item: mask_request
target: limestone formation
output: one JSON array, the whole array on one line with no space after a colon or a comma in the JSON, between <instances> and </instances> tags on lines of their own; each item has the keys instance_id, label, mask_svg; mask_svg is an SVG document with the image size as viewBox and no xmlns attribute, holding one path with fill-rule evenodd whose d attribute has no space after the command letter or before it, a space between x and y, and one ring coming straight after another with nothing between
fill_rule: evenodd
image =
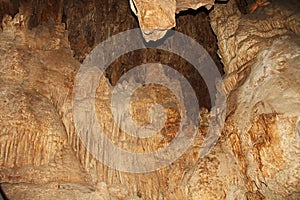
<instances>
[{"instance_id":1,"label":"limestone formation","mask_svg":"<svg viewBox=\"0 0 300 200\"><path fill-rule=\"evenodd\" d=\"M80 1L1 1L0 17L2 21L0 33L0 177L1 193L9 199L94 199L98 200L123 199L300 199L300 193L300 67L300 26L299 4L297 0L286 1L272 0L253 9L255 1L233 0L216 3L208 15L201 10L180 12L189 8L195 9L201 6L211 7L215 2L208 0L122 1L116 0L98 1L94 0ZM170 65L189 80L197 94L200 108L199 125L192 143L181 157L165 167L149 173L131 173L119 171L104 165L88 150L80 138L74 123L73 109L74 102L73 95L76 76L84 60L99 43L120 32L138 27L139 23L146 40L155 40L162 37L167 29L173 28L191 37L204 46L219 67L220 73L225 72L223 79L227 104L225 125L222 132L216 133L219 139L210 151L201 156L203 142L212 123L217 124L214 117L223 112L210 105L210 99L204 82L189 63L177 55L155 49L141 49L121 56L113 62L96 84L95 109L98 122L103 126L108 138L115 145L127 151L145 153L166 147L177 135L181 118L180 114L185 112L186 105L180 106L178 98L167 88L156 84L143 84L145 79L156 79L158 74L184 92L178 80L168 78L165 71L154 66L147 77L138 77L118 83L121 77L136 66L148 63L158 63ZM136 124L145 125L163 117L154 104L163 105L167 118L160 133L148 138L136 138L120 129L121 118L114 120L111 107L111 96L114 87L128 87L138 82L140 87L131 96L130 112ZM89 86L95 83L88 80L78 91L88 93ZM91 109L84 104L82 110L88 113ZM188 126L184 126L188 137L191 131ZM129 11L131 6L138 19ZM216 54L218 44L219 61ZM82 122L89 119L84 115ZM218 83L217 89L223 90ZM120 158L115 154L112 159ZM211 32L210 25L216 36Z\"/></svg>"},{"instance_id":2,"label":"limestone formation","mask_svg":"<svg viewBox=\"0 0 300 200\"><path fill-rule=\"evenodd\" d=\"M172 28L176 26L175 14L185 10L192 9L196 9L202 6L206 6L209 10L213 5L215 0L154 0L130 0L130 5L131 9L138 18L139 24L143 34L143 36L147 42L150 41L156 41L164 37L167 31Z\"/></svg>"},{"instance_id":3,"label":"limestone formation","mask_svg":"<svg viewBox=\"0 0 300 200\"><path fill-rule=\"evenodd\" d=\"M217 5L211 14L212 26L218 38L219 44L219 54L222 60L226 74L224 81L228 96L228 116L225 134L231 141L232 149L244 174L248 190L257 195L262 195L269 199L283 199L288 197L292 199L299 197L299 181L300 173L299 150L300 146L299 139L300 94L299 69L300 50L299 25L300 21L299 8L293 7L293 0L289 5L277 0L268 5L259 8L247 16L240 13L234 0L225 5Z\"/></svg>"}]
</instances>

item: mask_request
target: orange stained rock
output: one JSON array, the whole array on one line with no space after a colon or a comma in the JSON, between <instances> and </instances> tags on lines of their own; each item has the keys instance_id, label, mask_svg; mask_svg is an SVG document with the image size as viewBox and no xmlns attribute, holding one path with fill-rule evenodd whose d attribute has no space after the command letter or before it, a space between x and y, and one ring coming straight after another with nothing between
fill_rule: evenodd
<instances>
[{"instance_id":1,"label":"orange stained rock","mask_svg":"<svg viewBox=\"0 0 300 200\"><path fill-rule=\"evenodd\" d=\"M256 0L256 2L252 4L250 8L249 9L250 13L253 13L258 7L265 6L270 4L270 1L266 0Z\"/></svg>"}]
</instances>

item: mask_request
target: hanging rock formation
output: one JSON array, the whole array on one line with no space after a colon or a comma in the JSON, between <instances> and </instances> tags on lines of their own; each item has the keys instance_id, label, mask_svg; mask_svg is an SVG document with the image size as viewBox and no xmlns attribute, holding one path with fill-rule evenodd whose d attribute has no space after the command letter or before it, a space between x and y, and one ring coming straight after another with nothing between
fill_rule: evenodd
<instances>
[{"instance_id":1,"label":"hanging rock formation","mask_svg":"<svg viewBox=\"0 0 300 200\"><path fill-rule=\"evenodd\" d=\"M138 18L139 24L143 34L144 39L148 42L149 41L156 41L162 38L170 28L171 29L176 26L175 14L180 12L191 8L196 9L202 6L206 6L206 8L210 9L214 3L214 0L155 0L130 0L130 5L131 9Z\"/></svg>"}]
</instances>

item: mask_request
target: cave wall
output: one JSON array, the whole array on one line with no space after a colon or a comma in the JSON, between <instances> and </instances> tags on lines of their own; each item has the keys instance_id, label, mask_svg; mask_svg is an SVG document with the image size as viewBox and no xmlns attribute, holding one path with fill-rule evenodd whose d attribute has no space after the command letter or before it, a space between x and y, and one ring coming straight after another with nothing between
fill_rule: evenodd
<instances>
[{"instance_id":1,"label":"cave wall","mask_svg":"<svg viewBox=\"0 0 300 200\"><path fill-rule=\"evenodd\" d=\"M262 195L271 199L282 199L286 198L297 199L299 195L299 144L299 102L300 98L299 75L299 8L297 1L286 3L279 1L272 1L269 5L258 7L252 12L241 12L238 5L233 0L225 5L217 5L210 15L214 31L218 37L219 53L225 70L224 83L228 97L227 102L227 119L224 134L230 141L233 152L244 174L249 192L254 194L255 199Z\"/></svg>"},{"instance_id":2,"label":"cave wall","mask_svg":"<svg viewBox=\"0 0 300 200\"><path fill-rule=\"evenodd\" d=\"M173 66L188 78L198 93L201 108L200 119L201 125L190 149L179 159L170 166L152 173L142 174L134 174L119 172L104 166L89 154L75 132L72 117L72 89L75 75L85 57L98 43L119 32L139 26L138 22L131 11L127 1L112 1L100 2L88 1L21 1L1 1L2 32L0 36L1 54L1 113L0 176L1 186L9 199L163 199L297 199L299 195L299 84L299 13L296 1L291 1L289 5L275 1L250 12L249 8L253 2L233 1L216 5L210 13L204 10L182 12L177 15L175 29L188 35L204 46L215 61L221 72L224 64L224 81L227 98L227 115L225 127L220 140L207 156L198 161L199 147L203 141L210 122L209 103L210 99L202 96L207 92L204 84L188 63L179 57L166 52L148 49L127 54L117 59L107 71L107 80L100 81L97 93L98 114L108 124L112 123L109 111L109 93L122 74L139 64L157 61ZM157 138L152 141L129 141L133 143L147 145L149 149L156 148L154 141L163 141L158 145L165 145L174 137L177 117L176 109L172 107L171 111L175 121L166 125L168 129L162 134L164 138ZM159 93L163 97L151 96L143 102L136 101L136 108L143 106L145 102L162 101L169 105L175 102L161 87L145 87L150 95L154 91ZM115 141L119 141L119 131L112 131L110 137ZM221 59L221 63L216 53L217 48L216 43L218 39L218 54ZM142 151L141 146L137 146L135 150ZM209 27L210 23L217 38Z\"/></svg>"}]
</instances>

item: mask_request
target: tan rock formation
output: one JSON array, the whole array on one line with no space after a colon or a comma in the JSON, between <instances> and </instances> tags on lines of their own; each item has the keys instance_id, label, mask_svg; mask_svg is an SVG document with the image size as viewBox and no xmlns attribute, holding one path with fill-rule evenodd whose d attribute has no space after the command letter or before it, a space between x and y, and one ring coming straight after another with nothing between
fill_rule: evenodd
<instances>
[{"instance_id":1,"label":"tan rock formation","mask_svg":"<svg viewBox=\"0 0 300 200\"><path fill-rule=\"evenodd\" d=\"M166 0L162 1L158 0L151 1L145 0L140 1L130 0L131 9L138 18L140 27L141 27L143 35L146 41L151 41L149 40L155 41L163 37L169 29L175 27L175 20L176 0Z\"/></svg>"},{"instance_id":2,"label":"tan rock formation","mask_svg":"<svg viewBox=\"0 0 300 200\"><path fill-rule=\"evenodd\" d=\"M239 1L231 0L227 3L215 5L214 9L210 14L210 22L218 39L219 53L226 73L224 79L227 101L227 113L225 127L218 142L208 155L199 159L199 153L211 121L212 114L207 108L201 108L199 119L200 123L195 137L189 149L176 161L166 167L153 172L140 174L121 172L103 165L87 150L78 136L73 122L72 103L74 80L82 60L100 42L117 33L138 26L130 13L127 1L109 0L102 5L92 0L85 3L69 1L63 5L61 0L48 6L48 1L40 1L41 10L32 15L34 6L27 10L27 4L22 4L18 14L14 13L19 4L9 5L5 2L0 3L10 9L9 13L15 17L4 15L0 35L0 178L1 188L9 199L147 199L299 199L300 195L299 137L300 133L300 72L299 7L296 0L289 1L289 4L274 0L269 4L258 8L251 13L239 11ZM110 95L119 78L135 66L143 63L159 61L174 65L175 69L186 76L203 97L203 86L190 65L174 56L161 51L148 50L127 54L117 59L107 71L107 78L102 77L97 84L95 109L99 122L105 126L109 139L116 145L129 151L145 153L168 145L176 135L180 121L179 113L186 107L179 107L177 99L165 88L155 84L142 86L134 93L130 111L138 124L146 124L161 113L146 112L154 103L160 103L166 107L168 116L161 133L151 138L142 139L123 134L112 116ZM216 48L208 26L207 16L202 13L194 17L190 15L179 17L177 29L192 37L199 42L203 42L213 57ZM152 9L161 8L166 13L177 12L187 7L200 6L194 1L178 1L173 3L171 7L157 3ZM151 80L158 74L164 76L164 72L155 67L150 76ZM148 1L135 1L136 9L141 13L140 2L148 5ZM164 24L164 31L172 26L173 18L168 18L171 24ZM181 87L177 80L172 80L177 89ZM125 81L122 86L130 87L131 81ZM206 94L202 103L210 101ZM47 14L47 5L53 14ZM197 18L196 26L190 23ZM150 23L153 17L145 20ZM205 1L209 7L211 1ZM197 33L201 29L205 34ZM105 16L109 20L105 24ZM86 82L87 86L94 83ZM187 24L187 29L181 24Z\"/></svg>"},{"instance_id":3,"label":"tan rock formation","mask_svg":"<svg viewBox=\"0 0 300 200\"><path fill-rule=\"evenodd\" d=\"M175 13L179 13L180 11L187 10L191 8L196 9L202 6L206 6L209 10L213 5L215 0L154 0L130 0L130 5L131 9L138 18L139 24L142 30L143 36L147 42L150 41L156 41L162 38L170 28L171 29L176 26Z\"/></svg>"},{"instance_id":4,"label":"tan rock formation","mask_svg":"<svg viewBox=\"0 0 300 200\"><path fill-rule=\"evenodd\" d=\"M283 199L288 197L292 199L299 197L299 192L300 162L299 147L300 149L299 135L300 98L299 65L300 58L299 27L300 21L299 8L292 7L295 2L285 3L278 1L274 1L266 6L257 8L252 14L242 15L234 1L230 1L227 5L217 5L211 14L212 26L218 37L220 50L219 54L223 62L226 75L224 80L228 95L228 112L227 127L225 132L226 136L230 138L233 151L247 180L247 189L253 193L262 195L269 199Z\"/></svg>"},{"instance_id":5,"label":"tan rock formation","mask_svg":"<svg viewBox=\"0 0 300 200\"><path fill-rule=\"evenodd\" d=\"M209 10L214 4L214 0L176 0L176 13L180 13L178 12L190 9L194 9L195 10L203 6L204 6Z\"/></svg>"}]
</instances>

